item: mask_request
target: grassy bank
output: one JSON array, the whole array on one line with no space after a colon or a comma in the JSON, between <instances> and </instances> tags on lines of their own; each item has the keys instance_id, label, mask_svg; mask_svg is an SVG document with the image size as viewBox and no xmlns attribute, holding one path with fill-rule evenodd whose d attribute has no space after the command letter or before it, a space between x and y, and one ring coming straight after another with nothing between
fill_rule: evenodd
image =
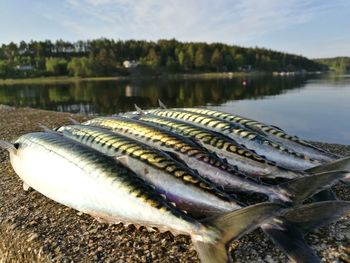
<instances>
[{"instance_id":1,"label":"grassy bank","mask_svg":"<svg viewBox=\"0 0 350 263\"><path fill-rule=\"evenodd\" d=\"M63 76L61 77L47 77L33 78L13 79L6 79L0 80L0 85L5 85L26 84L43 84L62 83L78 82L83 81L97 81L116 80L120 80L129 78L127 77L90 77L86 78L76 77Z\"/></svg>"},{"instance_id":2,"label":"grassy bank","mask_svg":"<svg viewBox=\"0 0 350 263\"><path fill-rule=\"evenodd\" d=\"M46 77L34 78L12 79L0 79L0 85L30 84L43 84L66 83L86 81L93 81L124 80L138 79L161 78L167 78L172 79L177 78L181 79L196 78L208 79L215 78L228 78L241 77L263 75L270 73L258 72L211 72L209 73L199 73L177 74L172 74L150 75L146 75L138 74L127 76L97 77L88 77L84 78L80 77L71 77L67 76L57 77Z\"/></svg>"}]
</instances>

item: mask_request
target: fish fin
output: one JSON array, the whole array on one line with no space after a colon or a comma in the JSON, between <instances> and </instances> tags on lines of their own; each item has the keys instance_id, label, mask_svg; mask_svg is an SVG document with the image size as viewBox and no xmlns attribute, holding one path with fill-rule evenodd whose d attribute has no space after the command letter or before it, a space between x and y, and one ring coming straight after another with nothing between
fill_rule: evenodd
<instances>
[{"instance_id":1,"label":"fish fin","mask_svg":"<svg viewBox=\"0 0 350 263\"><path fill-rule=\"evenodd\" d=\"M123 113L118 115L118 117L126 118L131 119L139 120L140 116L139 113L133 112L131 113Z\"/></svg>"},{"instance_id":2,"label":"fish fin","mask_svg":"<svg viewBox=\"0 0 350 263\"><path fill-rule=\"evenodd\" d=\"M137 113L141 115L146 114L138 105L134 104L135 108L137 112Z\"/></svg>"},{"instance_id":3,"label":"fish fin","mask_svg":"<svg viewBox=\"0 0 350 263\"><path fill-rule=\"evenodd\" d=\"M261 226L261 227L265 234L267 234L270 240L289 258L290 262L301 262L316 263L321 262L320 260L311 248L306 242L302 234L290 223L286 220L282 218L275 218L271 223L265 224Z\"/></svg>"},{"instance_id":4,"label":"fish fin","mask_svg":"<svg viewBox=\"0 0 350 263\"><path fill-rule=\"evenodd\" d=\"M9 142L2 140L0 140L0 148L2 148L6 150L11 153L16 153L17 149L16 144L13 144Z\"/></svg>"},{"instance_id":5,"label":"fish fin","mask_svg":"<svg viewBox=\"0 0 350 263\"><path fill-rule=\"evenodd\" d=\"M343 158L324 164L305 170L306 173L317 173L330 171L335 170L345 170L350 171L350 157L346 157L344 158Z\"/></svg>"},{"instance_id":6,"label":"fish fin","mask_svg":"<svg viewBox=\"0 0 350 263\"><path fill-rule=\"evenodd\" d=\"M304 239L305 234L322 226L328 224L349 213L350 209L350 202L340 201L327 201L323 202L313 203L290 209L281 217L277 218L266 224L262 225L262 229L270 238L289 258L292 262L321 262L307 244Z\"/></svg>"},{"instance_id":7,"label":"fish fin","mask_svg":"<svg viewBox=\"0 0 350 263\"><path fill-rule=\"evenodd\" d=\"M283 132L286 132L284 130L279 127L274 125L269 125L275 129L279 130ZM296 137L296 136L295 135L295 137Z\"/></svg>"},{"instance_id":8,"label":"fish fin","mask_svg":"<svg viewBox=\"0 0 350 263\"><path fill-rule=\"evenodd\" d=\"M329 201L333 201L337 200L337 197L335 193L330 189L326 189L312 196L312 200L316 202Z\"/></svg>"},{"instance_id":9,"label":"fish fin","mask_svg":"<svg viewBox=\"0 0 350 263\"><path fill-rule=\"evenodd\" d=\"M69 117L68 116L68 120L73 124L76 125L80 125L81 123L74 119L75 118Z\"/></svg>"},{"instance_id":10,"label":"fish fin","mask_svg":"<svg viewBox=\"0 0 350 263\"><path fill-rule=\"evenodd\" d=\"M260 204L254 205L216 216L202 220L203 224L211 226L217 229L222 234L217 241L211 243L197 240L196 237L192 237L193 242L201 260L204 263L217 263L230 262L230 258L227 252L226 245L232 240L236 239L253 230L268 220L280 213L284 207L278 204L272 203L262 203Z\"/></svg>"},{"instance_id":11,"label":"fish fin","mask_svg":"<svg viewBox=\"0 0 350 263\"><path fill-rule=\"evenodd\" d=\"M313 230L330 223L336 220L350 212L350 201L324 201L301 206L294 209L291 209L284 214L284 216L288 221L292 222L294 226L296 226L303 235L308 233Z\"/></svg>"},{"instance_id":12,"label":"fish fin","mask_svg":"<svg viewBox=\"0 0 350 263\"><path fill-rule=\"evenodd\" d=\"M341 181L341 182L347 186L350 186L350 178L348 177L344 179Z\"/></svg>"},{"instance_id":13,"label":"fish fin","mask_svg":"<svg viewBox=\"0 0 350 263\"><path fill-rule=\"evenodd\" d=\"M193 243L200 259L200 262L205 263L228 263L233 262L228 254L225 244L221 243L214 244L197 241L193 241Z\"/></svg>"},{"instance_id":14,"label":"fish fin","mask_svg":"<svg viewBox=\"0 0 350 263\"><path fill-rule=\"evenodd\" d=\"M38 126L46 132L55 134L62 135L62 133L57 130L60 128L57 128L53 130L48 127L45 125L39 122L38 125Z\"/></svg>"},{"instance_id":15,"label":"fish fin","mask_svg":"<svg viewBox=\"0 0 350 263\"><path fill-rule=\"evenodd\" d=\"M129 168L130 168L129 165L129 156L125 155L120 156L116 157L116 160L122 164L123 165Z\"/></svg>"},{"instance_id":16,"label":"fish fin","mask_svg":"<svg viewBox=\"0 0 350 263\"><path fill-rule=\"evenodd\" d=\"M297 204L319 192L328 188L335 184L347 176L348 172L346 171L332 171L328 172L309 175L289 181L281 184L277 186L281 193L284 194L290 198L294 204Z\"/></svg>"},{"instance_id":17,"label":"fish fin","mask_svg":"<svg viewBox=\"0 0 350 263\"><path fill-rule=\"evenodd\" d=\"M163 109L167 109L166 105L159 99L158 98L158 103L160 108Z\"/></svg>"},{"instance_id":18,"label":"fish fin","mask_svg":"<svg viewBox=\"0 0 350 263\"><path fill-rule=\"evenodd\" d=\"M49 132L54 131L47 126L39 122L38 125L38 127L45 131L45 132Z\"/></svg>"}]
</instances>

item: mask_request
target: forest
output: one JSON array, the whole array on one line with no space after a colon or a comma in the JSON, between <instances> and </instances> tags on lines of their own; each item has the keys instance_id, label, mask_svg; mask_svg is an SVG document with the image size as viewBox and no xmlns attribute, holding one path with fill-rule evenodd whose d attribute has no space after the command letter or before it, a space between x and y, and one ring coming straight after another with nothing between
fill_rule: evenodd
<instances>
[{"instance_id":1,"label":"forest","mask_svg":"<svg viewBox=\"0 0 350 263\"><path fill-rule=\"evenodd\" d=\"M219 43L181 42L174 39L153 41L133 40L126 41L101 38L93 40L71 42L60 40L54 42L49 40L2 44L0 48L0 78L24 78L50 76L68 76L85 77L108 76L123 76L132 74L139 75L145 74L156 75L178 73L224 72L241 71L262 71L266 72L279 71L317 71L326 68L318 62L302 56L279 52L263 48L247 48ZM128 68L125 67L125 61L131 61L133 66Z\"/></svg>"},{"instance_id":2,"label":"forest","mask_svg":"<svg viewBox=\"0 0 350 263\"><path fill-rule=\"evenodd\" d=\"M330 70L338 73L342 73L349 72L350 70L350 57L334 57L336 58L331 58L315 59L314 61L321 64L326 65L329 69Z\"/></svg>"}]
</instances>

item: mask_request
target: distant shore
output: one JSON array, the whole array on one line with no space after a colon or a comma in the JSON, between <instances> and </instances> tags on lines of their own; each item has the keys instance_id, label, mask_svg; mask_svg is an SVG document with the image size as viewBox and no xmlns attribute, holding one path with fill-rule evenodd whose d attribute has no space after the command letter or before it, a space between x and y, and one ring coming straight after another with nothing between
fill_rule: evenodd
<instances>
[{"instance_id":1,"label":"distant shore","mask_svg":"<svg viewBox=\"0 0 350 263\"><path fill-rule=\"evenodd\" d=\"M208 73L197 73L171 74L149 75L144 75L138 74L127 76L117 76L95 77L72 77L68 76L52 77L25 78L17 79L0 79L0 85L30 84L41 84L62 83L66 83L88 81L118 81L122 80L143 79L152 79L156 78L167 79L180 79L201 78L205 79L216 78L227 78L242 77L264 75L269 75L273 73L265 72L210 72Z\"/></svg>"}]
</instances>

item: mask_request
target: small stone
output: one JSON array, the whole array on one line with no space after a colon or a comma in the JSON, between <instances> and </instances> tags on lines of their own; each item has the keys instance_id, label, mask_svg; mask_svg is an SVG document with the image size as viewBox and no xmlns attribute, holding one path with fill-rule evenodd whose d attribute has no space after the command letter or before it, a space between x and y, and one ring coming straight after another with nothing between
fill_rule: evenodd
<instances>
[{"instance_id":1,"label":"small stone","mask_svg":"<svg viewBox=\"0 0 350 263\"><path fill-rule=\"evenodd\" d=\"M30 242L37 238L38 238L39 235L36 233L32 233L34 234L31 234L27 240L27 242Z\"/></svg>"}]
</instances>

